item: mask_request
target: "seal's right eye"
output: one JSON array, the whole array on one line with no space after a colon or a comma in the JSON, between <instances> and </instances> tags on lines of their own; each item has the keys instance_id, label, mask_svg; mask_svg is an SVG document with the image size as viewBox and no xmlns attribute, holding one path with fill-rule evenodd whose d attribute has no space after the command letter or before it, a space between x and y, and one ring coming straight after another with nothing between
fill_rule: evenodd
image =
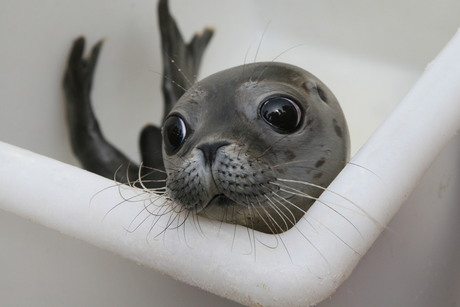
<instances>
[{"instance_id":1,"label":"seal's right eye","mask_svg":"<svg viewBox=\"0 0 460 307\"><path fill-rule=\"evenodd\" d=\"M184 142L186 138L187 134L187 129L184 120L178 116L174 115L167 118L164 124L163 129L163 139L165 152L169 155L173 155L180 149Z\"/></svg>"},{"instance_id":2,"label":"seal's right eye","mask_svg":"<svg viewBox=\"0 0 460 307\"><path fill-rule=\"evenodd\" d=\"M282 134L290 133L294 131L299 127L301 120L302 116L302 112L298 105L291 99L287 97L280 96L277 96L266 99L260 106L259 111L260 115L264 120L267 123L276 131Z\"/></svg>"}]
</instances>

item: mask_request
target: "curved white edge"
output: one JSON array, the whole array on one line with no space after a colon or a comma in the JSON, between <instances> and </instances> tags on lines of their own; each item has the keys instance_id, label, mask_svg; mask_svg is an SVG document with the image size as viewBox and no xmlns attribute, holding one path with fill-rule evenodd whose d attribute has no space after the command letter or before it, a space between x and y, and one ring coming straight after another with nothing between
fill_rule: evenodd
<instances>
[{"instance_id":1,"label":"curved white edge","mask_svg":"<svg viewBox=\"0 0 460 307\"><path fill-rule=\"evenodd\" d=\"M201 219L189 219L183 224L174 219L175 215L165 214L159 219L149 214L157 205L161 213L163 200L150 203L156 197L122 186L118 186L111 181L79 169L4 143L0 143L0 171L2 178L0 189L0 206L4 209L114 252L206 290L250 306L306 306L314 304L329 296L347 278L362 256L366 252L413 189L424 172L460 126L460 35L457 34L426 71L403 101L341 173L295 228L278 236L267 235L231 225L225 225ZM169 225L170 230L162 232L164 225Z\"/></svg>"}]
</instances>

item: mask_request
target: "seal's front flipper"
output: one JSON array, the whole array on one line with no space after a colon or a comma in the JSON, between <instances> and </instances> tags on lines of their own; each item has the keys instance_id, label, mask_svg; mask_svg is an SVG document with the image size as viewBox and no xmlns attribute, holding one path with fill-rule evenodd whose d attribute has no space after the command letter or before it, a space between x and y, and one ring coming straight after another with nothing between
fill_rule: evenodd
<instances>
[{"instance_id":1,"label":"seal's front flipper","mask_svg":"<svg viewBox=\"0 0 460 307\"><path fill-rule=\"evenodd\" d=\"M165 105L164 110L163 122L176 102L183 94L195 82L203 54L213 34L212 30L206 29L200 34L196 34L189 43L185 42L174 19L170 13L167 0L160 0L158 8L159 22L161 34L161 44L163 55L163 71L164 77L162 87ZM162 137L160 129L152 125L148 125L143 129L140 139L140 145L143 164L141 170L141 180L145 187L152 188L157 188L164 187L166 175L164 171L164 167L162 157Z\"/></svg>"},{"instance_id":2,"label":"seal's front flipper","mask_svg":"<svg viewBox=\"0 0 460 307\"><path fill-rule=\"evenodd\" d=\"M63 83L67 103L66 104L68 123L70 133L72 149L82 164L84 168L99 175L122 182L135 181L138 176L138 166L131 162L128 158L105 139L93 112L90 98L94 73L100 51L102 44L102 40L94 46L88 58L84 58L85 39L82 36L74 41L68 60Z\"/></svg>"},{"instance_id":3,"label":"seal's front flipper","mask_svg":"<svg viewBox=\"0 0 460 307\"><path fill-rule=\"evenodd\" d=\"M143 186L151 189L164 187L165 185L166 174L164 170L164 166L162 158L162 138L161 129L152 125L146 125L141 132L140 141L141 155L143 164L141 168L141 174L140 181Z\"/></svg>"},{"instance_id":4,"label":"seal's front flipper","mask_svg":"<svg viewBox=\"0 0 460 307\"><path fill-rule=\"evenodd\" d=\"M158 7L159 22L161 31L161 38L163 57L163 71L165 78L163 81L163 92L165 103L163 122L170 110L187 89L190 88L196 79L203 54L213 34L213 30L208 28L204 29L203 33L195 34L190 43L185 42L174 19L170 13L167 0L160 0Z\"/></svg>"},{"instance_id":5,"label":"seal's front flipper","mask_svg":"<svg viewBox=\"0 0 460 307\"><path fill-rule=\"evenodd\" d=\"M84 59L83 55L85 47L85 39L82 37L78 37L74 42L68 59L67 68L64 78L64 87L66 92L67 98L72 100L76 104L78 100L83 104L87 103L91 91L93 78L95 69L103 41L98 42L93 48L88 59Z\"/></svg>"}]
</instances>

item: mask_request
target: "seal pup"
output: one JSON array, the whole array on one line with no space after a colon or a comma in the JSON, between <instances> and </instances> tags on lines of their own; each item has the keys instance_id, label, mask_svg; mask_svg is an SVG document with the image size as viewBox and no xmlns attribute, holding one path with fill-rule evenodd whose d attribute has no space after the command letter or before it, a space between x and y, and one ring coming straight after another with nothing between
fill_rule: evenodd
<instances>
[{"instance_id":1,"label":"seal pup","mask_svg":"<svg viewBox=\"0 0 460 307\"><path fill-rule=\"evenodd\" d=\"M110 178L117 174L116 181L131 182L155 191L165 191L164 196L179 205L182 210L218 221L242 225L258 231L275 234L288 230L296 223L342 168L348 159L349 135L345 119L335 96L320 80L303 69L283 63L269 62L248 64L222 71L195 83L200 61L213 32L210 28L194 36L189 43L185 43L169 10L166 0L160 0L158 9L162 41L164 74L163 91L165 103L165 110L162 129L149 125L142 131L140 141L143 166L136 165L104 138L91 107L90 94L94 71L101 45L97 43L87 60L83 58L84 38L77 39L71 51L64 80L72 147L86 169Z\"/></svg>"},{"instance_id":2,"label":"seal pup","mask_svg":"<svg viewBox=\"0 0 460 307\"><path fill-rule=\"evenodd\" d=\"M268 233L279 233L291 228L303 215L323 190L317 186L326 187L343 167L348 158L349 139L347 126L341 109L334 95L320 80L303 69L283 63L265 62L244 65L219 72L196 83L183 95L172 109L163 126L163 155L165 168L167 173L166 194L175 202L187 209L214 220L237 224Z\"/></svg>"}]
</instances>

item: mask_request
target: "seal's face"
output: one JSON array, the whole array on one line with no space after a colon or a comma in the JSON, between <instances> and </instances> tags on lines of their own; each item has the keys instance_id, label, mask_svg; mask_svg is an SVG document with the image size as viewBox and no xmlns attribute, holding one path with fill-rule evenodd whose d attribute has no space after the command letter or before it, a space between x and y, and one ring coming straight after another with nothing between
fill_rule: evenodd
<instances>
[{"instance_id":1,"label":"seal's face","mask_svg":"<svg viewBox=\"0 0 460 307\"><path fill-rule=\"evenodd\" d=\"M256 63L222 71L199 82L186 92L173 108L163 126L163 154L167 175L167 194L174 201L186 209L215 220L243 225L266 233L279 233L292 227L303 215L323 190L316 186L326 187L343 167L348 157L348 130L341 110L334 95L320 80L300 68L280 63Z\"/></svg>"}]
</instances>

